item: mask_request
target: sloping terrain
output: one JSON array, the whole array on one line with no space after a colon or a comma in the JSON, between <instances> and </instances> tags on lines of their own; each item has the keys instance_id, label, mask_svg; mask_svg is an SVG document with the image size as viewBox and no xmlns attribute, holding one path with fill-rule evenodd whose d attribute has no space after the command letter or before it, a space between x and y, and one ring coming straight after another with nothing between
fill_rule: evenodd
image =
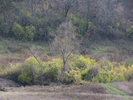
<instances>
[{"instance_id":1,"label":"sloping terrain","mask_svg":"<svg viewBox=\"0 0 133 100\"><path fill-rule=\"evenodd\" d=\"M74 51L78 51L81 54L87 56L91 57L89 58L93 58L97 61L101 59L107 59L110 61L118 62L122 62L126 60L127 59L132 59L133 49L133 42L129 40L119 39L112 40L106 39L105 40L103 39L104 38L95 40L95 37L94 39L90 41L89 39L81 43L80 48L79 48ZM23 42L15 40L9 39L5 39L1 38L0 43L0 64L6 66L9 62L12 63L12 62L14 63L23 61L30 56L33 56L33 54L37 57L41 58L44 61L50 60L52 56L53 57L55 57L59 54L56 55L57 52L51 51L51 50L50 46L46 43L42 42Z\"/></svg>"},{"instance_id":2,"label":"sloping terrain","mask_svg":"<svg viewBox=\"0 0 133 100\"><path fill-rule=\"evenodd\" d=\"M83 85L63 85L57 86L56 84L52 84L49 86L35 86L17 87L15 86L20 86L19 85L10 80L0 78L0 85L1 89L0 94L0 100L51 100L133 100L132 93L133 95L133 87L132 82L119 82L104 84L92 85L92 83L83 83ZM27 43L14 40L7 39L2 39L0 43L1 53L0 63L2 67L3 67L7 66L9 62L11 63L20 62L27 58L28 56L32 56L32 54L29 49L30 47L32 51L37 57L42 57L43 60L48 60L53 58L50 57L56 57L56 53L49 51L49 47L45 44L39 42L37 43ZM80 45L82 46L80 52L80 53L84 53L85 55L93 58L97 60L103 59L107 59L111 61L116 61L121 62L125 60L126 59L132 59L133 47L132 45L133 43L132 41L118 40L112 40L114 41L109 40L105 40L101 41L101 39L98 43L98 41L90 41L88 42L88 46L84 45ZM131 62L128 63L132 63L132 60Z\"/></svg>"}]
</instances>

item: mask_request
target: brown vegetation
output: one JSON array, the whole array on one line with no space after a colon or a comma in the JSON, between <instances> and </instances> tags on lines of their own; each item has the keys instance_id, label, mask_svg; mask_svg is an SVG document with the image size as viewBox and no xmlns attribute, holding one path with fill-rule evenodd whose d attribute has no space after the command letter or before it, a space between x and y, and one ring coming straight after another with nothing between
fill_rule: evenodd
<instances>
[{"instance_id":1,"label":"brown vegetation","mask_svg":"<svg viewBox=\"0 0 133 100\"><path fill-rule=\"evenodd\" d=\"M95 85L91 83L85 83L81 85L61 85L59 86L55 84L51 84L50 86L35 86L17 87L12 87L10 86L14 86L14 82L13 84L11 81L3 79L0 79L0 83L4 83L8 81L10 84L11 85L5 85L4 89L5 87L6 92L4 92L0 91L0 99L5 100L9 100L7 99L14 100L30 100L28 99L35 100L67 100L89 100L87 99L92 100L123 100L118 96L109 95L106 89L100 86Z\"/></svg>"}]
</instances>

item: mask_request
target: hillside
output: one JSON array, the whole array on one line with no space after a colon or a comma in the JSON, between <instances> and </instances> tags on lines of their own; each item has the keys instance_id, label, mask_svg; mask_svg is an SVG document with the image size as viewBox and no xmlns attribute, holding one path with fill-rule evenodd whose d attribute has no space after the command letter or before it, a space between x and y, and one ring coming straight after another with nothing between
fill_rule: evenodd
<instances>
[{"instance_id":1,"label":"hillside","mask_svg":"<svg viewBox=\"0 0 133 100\"><path fill-rule=\"evenodd\" d=\"M91 100L132 100L133 88L132 82L133 80L133 16L132 12L133 10L133 0L1 0L0 3L0 99L4 100L8 99L13 100L23 100L23 96L27 99L48 100L82 100L80 99L86 100L90 99Z\"/></svg>"},{"instance_id":2,"label":"hillside","mask_svg":"<svg viewBox=\"0 0 133 100\"><path fill-rule=\"evenodd\" d=\"M91 41L87 40L83 41L80 45L81 46L74 51L78 51L77 55L78 54L81 54L87 57L88 56L91 58L95 59L98 61L101 59L108 59L109 61L120 62L125 62L125 61L130 59L132 62L133 46L132 47L133 42L129 40L120 39L118 40L108 40L110 39L103 40L101 37L101 39L93 41L92 39ZM50 49L51 47L47 43L41 42L23 42L16 40L8 38L10 39L7 39L1 38L0 47L1 48L0 52L1 64L7 64L10 62L19 62L23 61L27 58L31 56L35 56L40 58L45 61L46 59L46 61L51 59L57 57L57 52Z\"/></svg>"}]
</instances>

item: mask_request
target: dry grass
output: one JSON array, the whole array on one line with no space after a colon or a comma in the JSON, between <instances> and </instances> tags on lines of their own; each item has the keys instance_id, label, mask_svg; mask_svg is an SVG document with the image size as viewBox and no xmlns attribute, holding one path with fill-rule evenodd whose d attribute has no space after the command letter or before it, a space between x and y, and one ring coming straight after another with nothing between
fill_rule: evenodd
<instances>
[{"instance_id":1,"label":"dry grass","mask_svg":"<svg viewBox=\"0 0 133 100\"><path fill-rule=\"evenodd\" d=\"M133 54L133 46L132 48L133 43L132 41L122 40L124 39L118 40L112 40L112 41L105 39L107 40L98 40L96 43L95 41L88 45L89 42L87 42L87 44L83 46L81 46L81 53L84 55L89 55L90 59L91 58L97 59L95 60L98 61L103 58L112 61L119 62L123 62L127 59L133 59L131 55ZM9 62L14 60L15 62L18 61L14 58L12 57L18 57L22 58L22 61L32 55L29 49L28 49L30 46L34 54L38 57L42 58L44 62L45 61L49 61L51 59L47 56L54 57L56 57L56 53L53 53L48 50L48 44L47 44L40 42L29 42L25 43L25 42L18 41L11 39L2 39L1 43L0 44L0 49L1 47L0 53L5 56L9 59ZM21 59L17 60L20 61L20 60ZM13 60L10 60L11 59Z\"/></svg>"},{"instance_id":2,"label":"dry grass","mask_svg":"<svg viewBox=\"0 0 133 100\"><path fill-rule=\"evenodd\" d=\"M89 55L90 58L96 59L96 61L98 61L102 59L106 59L110 61L117 62L121 62L119 63L125 62L126 59L133 59L132 54L133 56L133 42L131 41L126 40L122 39L116 40L111 40L105 39L107 40L102 39L104 40L98 39L100 40L92 41L91 44L89 40L86 45L85 43L84 45L84 42L81 48L81 52L80 53L84 55Z\"/></svg>"},{"instance_id":3,"label":"dry grass","mask_svg":"<svg viewBox=\"0 0 133 100\"><path fill-rule=\"evenodd\" d=\"M84 84L86 85L78 85L73 87L72 92L77 92L81 93L79 92L86 93L98 93L107 94L107 93L106 89L100 86L96 85L88 84Z\"/></svg>"},{"instance_id":4,"label":"dry grass","mask_svg":"<svg viewBox=\"0 0 133 100\"><path fill-rule=\"evenodd\" d=\"M6 88L5 86L6 92L0 92L0 99L5 100L132 100L133 98L133 97L129 96L130 95L125 96L116 94L114 95L109 94L105 87L104 89L103 87L93 83L87 83L89 82L84 83L81 85L75 84L77 85L62 85L52 84L49 86L35 86L17 87L9 87L13 84L11 81L3 79L0 80L1 85L3 83L7 83ZM116 86L116 87L121 85L126 86L131 86L131 87L127 87L132 89L132 83L131 82L127 83L129 82L122 83L124 82L116 82L114 83L110 83L110 85ZM10 84L10 85L8 84L9 82ZM119 86L118 88L120 88ZM125 99L122 99L123 98Z\"/></svg>"},{"instance_id":5,"label":"dry grass","mask_svg":"<svg viewBox=\"0 0 133 100\"><path fill-rule=\"evenodd\" d=\"M106 93L104 89L104 88L100 86L96 86L95 89L93 85L92 88L90 84L86 85L70 85L54 86L31 86L21 87L13 88L15 87L11 87L5 88L9 91L7 92L3 92L5 93L1 92L0 94L0 98L2 98L2 100L7 100L7 99L14 100L30 100L28 99L35 100L123 100L118 96L119 97L115 96L114 96L107 94ZM99 88L102 88L103 88L103 92L102 89L100 89L100 91L99 92ZM101 91L103 93L98 93ZM84 88L87 87L86 89ZM78 91L79 90L81 91ZM5 98L6 96L6 99Z\"/></svg>"},{"instance_id":6,"label":"dry grass","mask_svg":"<svg viewBox=\"0 0 133 100\"><path fill-rule=\"evenodd\" d=\"M1 56L0 57L0 65L2 69L6 66L7 66L9 62L5 57Z\"/></svg>"},{"instance_id":7,"label":"dry grass","mask_svg":"<svg viewBox=\"0 0 133 100\"><path fill-rule=\"evenodd\" d=\"M89 86L90 87L85 90L85 86L75 85L77 86L73 85L64 85L62 86L34 86L28 87L30 86L24 87L20 87L16 88L12 87L5 88L9 91L5 93L1 93L0 96L1 99L3 94L3 97L4 95L3 100L7 100L4 97L6 96L7 99L14 100L26 100L30 99L35 100L42 100L43 97L43 100L109 100L110 98L114 98L114 97L110 95L106 96L106 94L98 93L95 92L98 91L99 93L99 86L95 88L95 90L93 90L94 88L94 86L92 90L90 84ZM78 89L77 88L81 90L80 92L76 90ZM26 98L21 98L24 97ZM88 89L90 90L87 90ZM96 93L93 93L94 92Z\"/></svg>"},{"instance_id":8,"label":"dry grass","mask_svg":"<svg viewBox=\"0 0 133 100\"><path fill-rule=\"evenodd\" d=\"M110 95L111 96L107 95L109 96L97 94L85 94L81 93L77 94L70 93L72 94L68 93L64 93L63 96L68 98L68 100L123 100L120 98L114 97Z\"/></svg>"}]
</instances>

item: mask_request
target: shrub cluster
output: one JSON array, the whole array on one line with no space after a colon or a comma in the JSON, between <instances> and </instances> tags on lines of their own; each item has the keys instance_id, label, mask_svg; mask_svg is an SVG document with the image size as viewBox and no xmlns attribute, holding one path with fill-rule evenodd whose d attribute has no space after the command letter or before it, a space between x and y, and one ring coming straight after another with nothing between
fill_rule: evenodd
<instances>
[{"instance_id":1,"label":"shrub cluster","mask_svg":"<svg viewBox=\"0 0 133 100\"><path fill-rule=\"evenodd\" d=\"M67 21L72 21L73 25L77 27L76 32L79 34L76 36L81 37L87 33L85 32L89 33L89 35L91 35L90 32L91 34L90 30L91 31L96 27L94 26L93 26L91 21L87 20L86 18L80 17L80 14L79 13L75 14L68 14L67 19Z\"/></svg>"},{"instance_id":2,"label":"shrub cluster","mask_svg":"<svg viewBox=\"0 0 133 100\"><path fill-rule=\"evenodd\" d=\"M35 30L35 27L33 26L27 26L24 28L19 24L16 22L15 22L12 28L12 31L15 37L16 38L20 40L33 40L33 35L35 34L33 34Z\"/></svg>"},{"instance_id":3,"label":"shrub cluster","mask_svg":"<svg viewBox=\"0 0 133 100\"><path fill-rule=\"evenodd\" d=\"M114 62L106 61L108 60L103 60L96 62L94 59L86 58L81 55L76 55L72 54L71 56L71 60L68 60L67 64L66 65L66 69L65 73L63 70L63 66L62 59L60 58L53 59L52 61L42 62L39 58L39 63L34 57L30 57L27 59L22 63L18 63L14 65L15 64L10 64L10 68L2 70L1 74L6 76L6 77L15 81L21 84L27 85L28 84L40 84L47 85L51 83L52 82L68 84L74 83L78 83L82 80L84 80L92 82L100 82L105 83L110 82L123 81L128 80L128 81L133 78L133 65L129 66L122 65L118 63Z\"/></svg>"},{"instance_id":4,"label":"shrub cluster","mask_svg":"<svg viewBox=\"0 0 133 100\"><path fill-rule=\"evenodd\" d=\"M133 39L133 25L131 26L129 26L131 27L126 30L127 34L128 37L132 39Z\"/></svg>"}]
</instances>

